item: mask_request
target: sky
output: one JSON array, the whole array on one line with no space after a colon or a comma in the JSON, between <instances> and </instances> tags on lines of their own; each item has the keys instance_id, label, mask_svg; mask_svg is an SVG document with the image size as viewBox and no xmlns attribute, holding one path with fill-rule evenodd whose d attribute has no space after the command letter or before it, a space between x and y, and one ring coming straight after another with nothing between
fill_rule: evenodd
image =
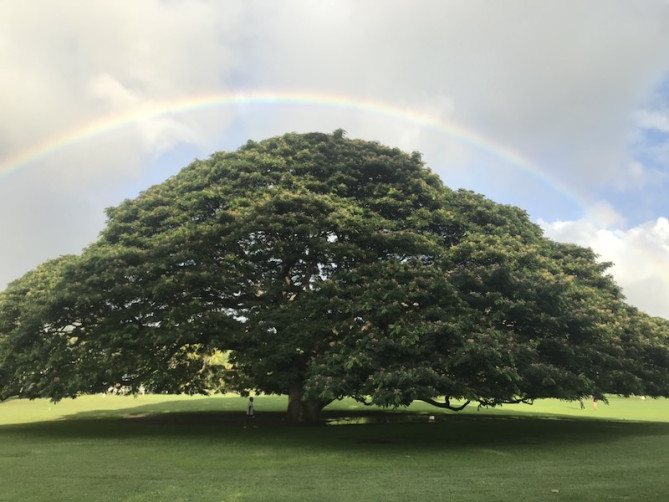
<instances>
[{"instance_id":1,"label":"sky","mask_svg":"<svg viewBox=\"0 0 669 502\"><path fill-rule=\"evenodd\" d=\"M449 188L474 190L496 201L523 208L551 239L592 247L602 260L615 263L610 270L630 304L651 315L669 318L669 2L665 0L262 0L50 0L0 0L0 290L45 260L80 251L97 239L105 224L105 210L176 174L193 160L206 158L215 151L233 151L250 139L258 140L288 132L346 130L348 137L373 140L409 151L420 151L426 164Z\"/></svg>"}]
</instances>

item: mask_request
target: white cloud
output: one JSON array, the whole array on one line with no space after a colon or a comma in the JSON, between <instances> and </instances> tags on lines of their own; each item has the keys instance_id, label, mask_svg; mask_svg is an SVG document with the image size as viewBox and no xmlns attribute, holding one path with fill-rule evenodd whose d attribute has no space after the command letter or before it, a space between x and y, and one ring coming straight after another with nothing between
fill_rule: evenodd
<instances>
[{"instance_id":1,"label":"white cloud","mask_svg":"<svg viewBox=\"0 0 669 502\"><path fill-rule=\"evenodd\" d=\"M542 2L524 1L474 2L357 2L349 16L334 16L314 25L313 3L280 4L270 17L258 16L259 30L249 54L258 67L260 79L282 87L335 88L355 93L418 104L425 96L446 96L453 104L452 118L531 156L538 163L572 183L608 183L623 168L630 113L669 66L669 52L656 50L669 44L669 15L661 4L646 2L641 6L623 2Z\"/></svg>"},{"instance_id":2,"label":"white cloud","mask_svg":"<svg viewBox=\"0 0 669 502\"><path fill-rule=\"evenodd\" d=\"M99 103L105 108L112 110L119 108L129 108L141 105L141 98L134 92L126 87L118 80L107 73L100 73L91 77L87 83L85 91L85 96L89 102L95 103Z\"/></svg>"},{"instance_id":3,"label":"white cloud","mask_svg":"<svg viewBox=\"0 0 669 502\"><path fill-rule=\"evenodd\" d=\"M157 101L210 92L225 85L225 79L238 64L238 54L227 44L235 42L240 24L238 4L231 2L221 6L208 2L163 2L155 0L123 3L107 1L93 2L63 1L41 3L37 9L33 2L10 1L0 4L0 54L3 64L0 68L0 109L13 120L2 120L0 135L11 137L13 147L26 147L50 136L100 118ZM201 127L216 127L210 116Z\"/></svg>"},{"instance_id":4,"label":"white cloud","mask_svg":"<svg viewBox=\"0 0 669 502\"><path fill-rule=\"evenodd\" d=\"M31 178L18 175L14 177L11 184L0 183L0 256L0 288L4 288L6 283L20 276L44 261L65 254L79 253L83 246L95 240L104 222L103 206L97 200L73 196L64 189L49 183L37 183Z\"/></svg>"},{"instance_id":5,"label":"white cloud","mask_svg":"<svg viewBox=\"0 0 669 502\"><path fill-rule=\"evenodd\" d=\"M598 226L587 220L554 222L550 223L541 220L540 224L548 237L560 242L568 242L590 247L599 254L602 261L613 262L611 273L621 287L629 303L652 315L669 318L669 219L661 217L656 220L627 230L617 230Z\"/></svg>"},{"instance_id":6,"label":"white cloud","mask_svg":"<svg viewBox=\"0 0 669 502\"><path fill-rule=\"evenodd\" d=\"M647 129L652 129L664 132L669 132L669 109L658 109L652 110L644 109L637 112L636 117L640 128Z\"/></svg>"},{"instance_id":7,"label":"white cloud","mask_svg":"<svg viewBox=\"0 0 669 502\"><path fill-rule=\"evenodd\" d=\"M663 170L657 167L653 167L656 160L661 162L659 158L654 160L653 165L648 166L638 160L629 162L626 167L625 171L621 173L619 178L616 184L616 188L622 192L639 192L648 188L661 189L669 180L669 170ZM661 151L664 147L653 151L659 157L661 157ZM669 154L669 145L666 145L667 154ZM669 155L664 155L668 158Z\"/></svg>"},{"instance_id":8,"label":"white cloud","mask_svg":"<svg viewBox=\"0 0 669 502\"><path fill-rule=\"evenodd\" d=\"M374 98L420 109L427 103L436 111L531 157L541 167L570 182L579 184L614 181L626 169L625 146L630 112L658 78L669 69L669 54L655 49L669 44L669 16L661 3L547 1L449 2L338 1L226 2L142 0L134 3L55 1L34 9L30 2L14 0L0 6L0 53L5 64L0 69L0 106L18 120L2 122L0 135L13 138L13 146L83 123L99 115L178 96L194 95L232 87L296 88ZM212 144L211 130L220 132L231 123L213 113L188 125L165 124L165 138L148 141L163 151L183 140ZM278 125L270 130L301 129L300 115L278 113L265 120Z\"/></svg>"},{"instance_id":9,"label":"white cloud","mask_svg":"<svg viewBox=\"0 0 669 502\"><path fill-rule=\"evenodd\" d=\"M589 205L584 208L584 219L597 225L602 228L621 227L625 225L625 217L618 212L612 205L605 201L601 200Z\"/></svg>"},{"instance_id":10,"label":"white cloud","mask_svg":"<svg viewBox=\"0 0 669 502\"><path fill-rule=\"evenodd\" d=\"M273 104L156 116L133 122L33 160L30 168L1 179L0 230L13 238L1 248L0 285L26 271L25 263L75 250L88 243L102 227L102 207L117 203L130 185L146 178L151 163L186 144L198 146L204 158L214 150L234 148L249 138L259 139L288 131L348 129L349 135L425 153L424 159L450 186L472 188L505 203L516 204L549 221L582 217L615 236L615 229L632 220L628 211L606 197L608 188L617 188L644 205L640 192L667 182L659 162L669 157L669 144L642 145L654 158L629 158L629 136L641 126L667 131L661 100L648 107L645 98L669 71L669 41L669 12L664 1L591 0L405 1L394 0L280 1L137 0L132 2L64 0L37 3L29 0L0 1L0 160L31 152L70 131L73 139L84 126L172 100L237 90L265 89L300 90L380 101L450 120L529 158L531 163L571 190L558 189L483 150L475 151L442 131L409 121L338 108ZM655 194L653 214L642 214L645 219L661 217L665 197ZM575 200L601 201L574 216ZM651 246L628 237L620 240L631 245Z\"/></svg>"}]
</instances>

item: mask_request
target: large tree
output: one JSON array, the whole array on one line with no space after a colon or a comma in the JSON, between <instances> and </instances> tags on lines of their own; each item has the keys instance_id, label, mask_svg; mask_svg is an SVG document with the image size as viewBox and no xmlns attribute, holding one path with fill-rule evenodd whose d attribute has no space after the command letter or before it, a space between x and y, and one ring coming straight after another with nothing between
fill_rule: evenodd
<instances>
[{"instance_id":1,"label":"large tree","mask_svg":"<svg viewBox=\"0 0 669 502\"><path fill-rule=\"evenodd\" d=\"M213 354L228 352L232 370L224 372L226 385L237 390L288 394L290 421L315 421L323 406L345 395L384 406L397 406L420 400L455 409L454 399L493 405L550 396L571 399L585 394L624 393L667 395L667 324L650 320L624 304L619 290L591 250L549 242L521 209L495 203L471 192L450 190L423 165L419 154L409 154L374 143L346 139L340 130L332 134L287 134L193 163L177 175L108 211L108 223L99 240L80 256L44 266L51 271L34 304L13 293L35 285L34 273L9 286L0 309L2 393L56 398L96 391L118 382L136 388L141 384L157 391L202 392L219 385L222 367L210 364Z\"/></svg>"}]
</instances>

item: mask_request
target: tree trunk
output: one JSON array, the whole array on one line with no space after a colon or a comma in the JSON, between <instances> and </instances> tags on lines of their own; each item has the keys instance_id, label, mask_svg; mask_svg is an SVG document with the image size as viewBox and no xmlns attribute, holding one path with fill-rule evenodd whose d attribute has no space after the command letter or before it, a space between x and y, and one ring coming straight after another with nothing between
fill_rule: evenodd
<instances>
[{"instance_id":1,"label":"tree trunk","mask_svg":"<svg viewBox=\"0 0 669 502\"><path fill-rule=\"evenodd\" d=\"M295 382L290 385L288 396L289 400L288 404L287 417L289 423L294 425L311 424L319 424L321 412L325 405L323 402L316 400L303 401L303 391L301 382Z\"/></svg>"}]
</instances>

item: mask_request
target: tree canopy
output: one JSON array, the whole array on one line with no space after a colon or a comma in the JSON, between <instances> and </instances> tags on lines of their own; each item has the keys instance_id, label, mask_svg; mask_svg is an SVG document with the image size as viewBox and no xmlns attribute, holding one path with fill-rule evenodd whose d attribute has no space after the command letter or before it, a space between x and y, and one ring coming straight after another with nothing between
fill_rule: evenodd
<instances>
[{"instance_id":1,"label":"tree canopy","mask_svg":"<svg viewBox=\"0 0 669 502\"><path fill-rule=\"evenodd\" d=\"M567 399L607 393L669 395L669 321L649 317L626 304L617 285L590 249L549 241L521 209L496 203L469 191L448 189L422 162L421 157L375 143L345 138L342 130L331 134L286 134L196 161L172 178L107 211L108 222L99 239L80 255L51 260L11 284L0 296L0 397L18 396L59 398L100 391L117 384L170 392L205 392L225 386L238 391L288 394L288 417L295 422L316 420L324 405L346 396L383 406L404 406L417 399L456 410L455 400L492 405L550 397ZM216 363L222 352L228 356L227 366Z\"/></svg>"}]
</instances>

